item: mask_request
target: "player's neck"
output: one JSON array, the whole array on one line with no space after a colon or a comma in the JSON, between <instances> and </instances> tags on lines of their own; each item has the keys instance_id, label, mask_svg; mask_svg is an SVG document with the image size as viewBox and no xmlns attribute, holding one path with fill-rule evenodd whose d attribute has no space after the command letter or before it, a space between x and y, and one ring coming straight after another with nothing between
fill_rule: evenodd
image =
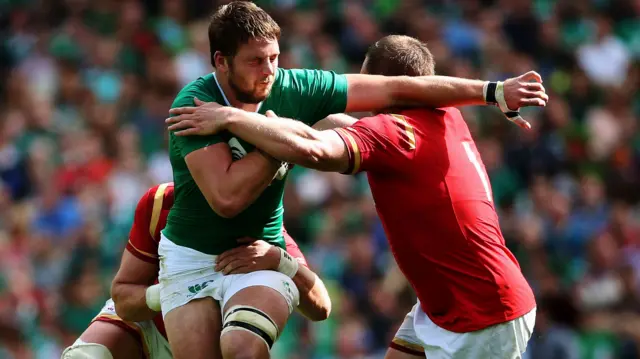
<instances>
[{"instance_id":1,"label":"player's neck","mask_svg":"<svg viewBox=\"0 0 640 359\"><path fill-rule=\"evenodd\" d=\"M235 97L235 92L229 84L228 79L223 75L214 73L214 77L225 100L226 101L225 105L227 105L244 110L250 112L256 112L259 108L260 104L250 104L241 102Z\"/></svg>"}]
</instances>

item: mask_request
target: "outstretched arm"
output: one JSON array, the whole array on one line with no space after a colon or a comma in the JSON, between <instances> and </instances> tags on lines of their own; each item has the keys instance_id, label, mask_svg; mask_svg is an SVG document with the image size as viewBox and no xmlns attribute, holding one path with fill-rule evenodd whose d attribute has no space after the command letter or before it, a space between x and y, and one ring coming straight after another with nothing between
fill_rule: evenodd
<instances>
[{"instance_id":1,"label":"outstretched arm","mask_svg":"<svg viewBox=\"0 0 640 359\"><path fill-rule=\"evenodd\" d=\"M486 81L466 79L442 76L424 76L420 77L347 74L348 92L346 112L369 111L410 104L432 107L440 107L470 105L482 105L486 104L484 93ZM504 96L506 104L511 110L527 106L544 106L549 98L545 93L540 75L532 71L521 76L504 81Z\"/></svg>"}]
</instances>

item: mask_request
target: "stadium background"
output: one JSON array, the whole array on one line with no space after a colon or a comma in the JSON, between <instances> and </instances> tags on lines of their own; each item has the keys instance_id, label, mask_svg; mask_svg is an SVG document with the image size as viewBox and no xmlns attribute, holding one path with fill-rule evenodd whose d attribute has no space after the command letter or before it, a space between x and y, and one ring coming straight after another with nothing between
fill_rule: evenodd
<instances>
[{"instance_id":1,"label":"stadium background","mask_svg":"<svg viewBox=\"0 0 640 359\"><path fill-rule=\"evenodd\" d=\"M273 0L260 2L283 27L280 65L357 72L368 45L386 33L406 33L426 41L437 59L437 73L470 78L503 79L534 68L542 74L552 100L544 110L525 111L535 128L527 134L504 120L495 108L466 107L464 111L488 170L506 238L536 293L539 307L537 329L526 357L532 359L573 359L638 358L640 343L640 234L638 206L640 195L640 138L637 125L640 112L640 0L454 0L405 1ZM0 0L0 311L0 359L58 358L62 348L73 341L102 307L126 240L136 201L150 185L171 180L163 120L174 96L185 83L209 71L206 15L217 5L212 0ZM293 318L274 351L274 358L381 358L395 329L415 299L394 267L363 176L352 177L294 169L286 196L286 226L330 289L335 307L329 320L315 325Z\"/></svg>"}]
</instances>

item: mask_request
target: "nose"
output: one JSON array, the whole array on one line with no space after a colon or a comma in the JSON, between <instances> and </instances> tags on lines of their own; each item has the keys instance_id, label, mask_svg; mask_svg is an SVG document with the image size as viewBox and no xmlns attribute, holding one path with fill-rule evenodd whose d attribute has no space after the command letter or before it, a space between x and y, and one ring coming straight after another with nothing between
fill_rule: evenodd
<instances>
[{"instance_id":1,"label":"nose","mask_svg":"<svg viewBox=\"0 0 640 359\"><path fill-rule=\"evenodd\" d=\"M266 64L263 67L263 74L267 76L270 76L274 74L276 70L276 62L273 62L269 60L263 62Z\"/></svg>"}]
</instances>

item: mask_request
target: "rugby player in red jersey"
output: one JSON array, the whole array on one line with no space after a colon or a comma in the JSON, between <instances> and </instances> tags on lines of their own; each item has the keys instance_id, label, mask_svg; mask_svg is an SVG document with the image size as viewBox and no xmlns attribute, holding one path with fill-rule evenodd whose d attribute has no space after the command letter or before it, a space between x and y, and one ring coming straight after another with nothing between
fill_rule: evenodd
<instances>
[{"instance_id":1,"label":"rugby player in red jersey","mask_svg":"<svg viewBox=\"0 0 640 359\"><path fill-rule=\"evenodd\" d=\"M120 268L112 284L112 297L77 341L63 352L62 359L133 359L137 358L156 359L171 359L172 355L169 347L159 306L159 294L155 285L158 281L158 246L160 231L164 228L169 210L173 204L173 183L165 183L151 188L139 200L129 238L122 260ZM331 307L330 299L322 281L309 269L305 258L295 242L285 231L284 234L287 252L301 264L293 280L301 293L299 309L303 315L314 321L324 320L328 317ZM219 256L217 266L222 273L229 274L245 273L265 269L277 270L280 258L280 249L262 241L247 240L242 240L246 245L226 252ZM218 352L217 357L222 358Z\"/></svg>"},{"instance_id":2,"label":"rugby player in red jersey","mask_svg":"<svg viewBox=\"0 0 640 359\"><path fill-rule=\"evenodd\" d=\"M353 174L366 170L376 207L398 265L417 293L418 302L407 316L391 345L386 357L395 359L426 355L429 359L459 358L472 359L520 358L533 331L536 307L535 298L513 254L506 247L493 202L489 179L468 128L460 112L454 108L391 109L371 117L366 117L345 128L317 131L299 121L282 118L273 118L207 103L207 116L183 115L166 120L177 135L204 134L227 130L278 159L315 169ZM433 58L425 44L407 36L388 36L374 44L369 51L362 70L364 74L422 76L435 74ZM503 84L498 82L484 85L488 102L505 104L500 91ZM541 81L540 76L532 72L519 77L519 81Z\"/></svg>"}]
</instances>

